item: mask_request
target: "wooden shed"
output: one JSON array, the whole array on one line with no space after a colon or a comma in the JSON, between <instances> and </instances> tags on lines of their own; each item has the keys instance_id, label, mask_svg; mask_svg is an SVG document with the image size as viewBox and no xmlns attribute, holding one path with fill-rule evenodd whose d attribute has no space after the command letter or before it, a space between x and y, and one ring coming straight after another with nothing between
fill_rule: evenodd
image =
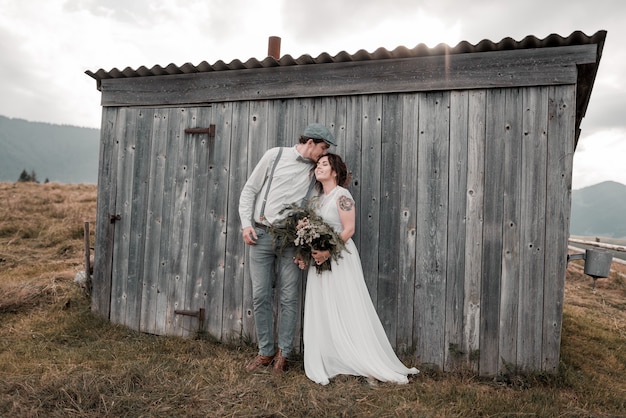
<instances>
[{"instance_id":1,"label":"wooden shed","mask_svg":"<svg viewBox=\"0 0 626 418\"><path fill-rule=\"evenodd\" d=\"M354 176L351 189L357 203L357 233L354 238L361 254L367 285L389 338L399 355L412 355L417 364L448 370L468 366L482 375L494 375L511 365L527 370L554 371L558 368L569 226L573 156L599 64L606 31L589 36L577 31L566 37L554 34L542 39L530 36L518 42L512 39L448 46L383 49L328 55L256 59L217 63L89 72L101 92L102 116L92 310L113 322L152 334L194 336L199 330L221 340L255 340L250 284L237 209L240 190L263 152L273 146L292 146L308 122L327 124L338 140L337 152L345 158Z\"/></svg>"}]
</instances>

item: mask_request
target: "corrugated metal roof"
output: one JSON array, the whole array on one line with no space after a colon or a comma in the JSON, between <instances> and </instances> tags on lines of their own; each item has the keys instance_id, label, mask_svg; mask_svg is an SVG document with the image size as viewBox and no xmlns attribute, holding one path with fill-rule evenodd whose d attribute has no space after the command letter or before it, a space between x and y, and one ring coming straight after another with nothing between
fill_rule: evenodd
<instances>
[{"instance_id":1,"label":"corrugated metal roof","mask_svg":"<svg viewBox=\"0 0 626 418\"><path fill-rule=\"evenodd\" d=\"M364 50L360 50L353 54L343 51L334 56L324 52L315 58L308 55L303 55L298 58L294 58L290 55L284 55L278 60L272 57L268 57L260 61L255 58L251 58L244 62L236 59L227 64L220 60L211 65L205 61L197 65L186 63L181 66L170 64L165 67L158 65L148 68L144 66L134 69L128 67L123 70L115 68L108 71L101 69L95 72L86 71L87 74L98 81L98 86L101 79L142 77L181 74L188 74L218 71L265 68L300 65L321 64L357 61L409 58L480 52L527 49L592 44L598 44L598 63L600 58L606 36L606 31L597 31L594 35L589 36L580 31L576 31L565 38L556 34L552 34L540 40L534 36L528 36L520 41L507 37L498 42L483 40L474 45L466 41L462 41L453 48L443 43L431 48L422 43L411 49L400 46L391 51L384 48L380 48L371 53Z\"/></svg>"}]
</instances>

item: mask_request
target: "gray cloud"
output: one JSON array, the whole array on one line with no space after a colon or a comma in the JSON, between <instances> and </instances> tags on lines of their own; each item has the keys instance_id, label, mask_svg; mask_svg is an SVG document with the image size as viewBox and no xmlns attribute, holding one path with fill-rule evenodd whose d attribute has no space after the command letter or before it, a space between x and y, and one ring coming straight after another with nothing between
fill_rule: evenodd
<instances>
[{"instance_id":1,"label":"gray cloud","mask_svg":"<svg viewBox=\"0 0 626 418\"><path fill-rule=\"evenodd\" d=\"M593 3L568 0L529 0L521 2L506 2L499 0L388 0L384 2L369 0L266 0L262 3L251 0L170 0L166 2L145 0L5 0L0 20L0 115L31 120L99 127L99 95L92 80L82 73L87 69L91 70L160 65L224 61L265 57L268 36L277 35L283 38L282 53L292 55L347 52L354 53L360 49L372 51L379 47L394 48L401 45L411 48L421 43L445 42L453 46L462 41L477 43L486 38L495 42L507 37L519 40L530 34L542 39L554 32L565 37L578 29L590 35L601 29L608 31L603 57L582 129L578 166L583 167L583 159L600 140L585 141L585 137L611 129L621 132L626 142L626 121L622 115L626 105L626 82L621 80L626 68L626 52L621 45L626 33L626 3L622 0L597 0ZM430 30L424 31L434 23L440 26ZM449 34L445 39L436 39L442 34Z\"/></svg>"},{"instance_id":2,"label":"gray cloud","mask_svg":"<svg viewBox=\"0 0 626 418\"><path fill-rule=\"evenodd\" d=\"M147 0L110 0L103 2L100 0L67 0L63 6L63 9L68 12L87 12L99 18L107 18L129 24L149 24L152 15L149 11L151 2Z\"/></svg>"},{"instance_id":3,"label":"gray cloud","mask_svg":"<svg viewBox=\"0 0 626 418\"><path fill-rule=\"evenodd\" d=\"M294 42L321 43L331 43L336 45L341 36L351 33L366 31L382 19L389 20L401 17L408 12L418 11L420 2L408 0L403 0L383 3L365 0L344 0L340 1L332 0L317 0L309 2L289 1L283 1L282 12L285 28L294 38Z\"/></svg>"}]
</instances>

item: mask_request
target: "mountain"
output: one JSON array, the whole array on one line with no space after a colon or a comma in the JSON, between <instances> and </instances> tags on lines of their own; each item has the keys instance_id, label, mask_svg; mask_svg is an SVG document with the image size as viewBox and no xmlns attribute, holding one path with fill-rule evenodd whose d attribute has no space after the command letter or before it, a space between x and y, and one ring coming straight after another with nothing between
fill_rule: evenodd
<instances>
[{"instance_id":1,"label":"mountain","mask_svg":"<svg viewBox=\"0 0 626 418\"><path fill-rule=\"evenodd\" d=\"M604 237L626 239L626 185L610 181L572 191L572 201L570 231L571 235Z\"/></svg>"},{"instance_id":2,"label":"mountain","mask_svg":"<svg viewBox=\"0 0 626 418\"><path fill-rule=\"evenodd\" d=\"M23 170L28 173L35 172L38 181L42 182L47 179L52 182L67 183L97 183L100 132L98 129L34 122L0 116L0 181L7 182L16 182Z\"/></svg>"}]
</instances>

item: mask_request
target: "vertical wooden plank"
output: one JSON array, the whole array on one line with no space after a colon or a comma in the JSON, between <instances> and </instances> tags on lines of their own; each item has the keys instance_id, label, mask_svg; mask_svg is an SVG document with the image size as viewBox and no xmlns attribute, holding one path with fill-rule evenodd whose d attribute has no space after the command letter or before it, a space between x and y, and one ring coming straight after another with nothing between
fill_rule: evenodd
<instances>
[{"instance_id":1,"label":"vertical wooden plank","mask_svg":"<svg viewBox=\"0 0 626 418\"><path fill-rule=\"evenodd\" d=\"M326 115L328 110L327 105L329 104L324 97L318 97L310 99L312 104L309 108L309 113L308 124L313 123L319 123L324 124L327 119ZM332 131L332 127L328 127L331 131Z\"/></svg>"},{"instance_id":2,"label":"vertical wooden plank","mask_svg":"<svg viewBox=\"0 0 626 418\"><path fill-rule=\"evenodd\" d=\"M504 176L503 240L500 316L499 359L506 364L516 364L519 288L520 262L520 191L522 165L521 167L522 119L523 110L521 91L517 89L506 89L505 94L505 123L503 127L504 151Z\"/></svg>"},{"instance_id":3,"label":"vertical wooden plank","mask_svg":"<svg viewBox=\"0 0 626 418\"><path fill-rule=\"evenodd\" d=\"M229 167L227 213L227 225L225 267L223 329L222 334L226 340L242 343L244 318L244 291L246 272L245 257L245 245L241 236L241 225L238 213L239 196L247 178L248 142L248 136L249 102L234 102L230 134L230 138L223 139L230 141L231 146L229 158Z\"/></svg>"},{"instance_id":4,"label":"vertical wooden plank","mask_svg":"<svg viewBox=\"0 0 626 418\"><path fill-rule=\"evenodd\" d=\"M338 145L337 147L331 147L331 151L341 155L350 170L354 163L355 158L353 144L354 138L346 136L346 127L348 122L347 115L347 96L343 96L339 97L330 97L325 99L329 102L326 122L327 126L333 134Z\"/></svg>"},{"instance_id":5,"label":"vertical wooden plank","mask_svg":"<svg viewBox=\"0 0 626 418\"><path fill-rule=\"evenodd\" d=\"M211 316L215 313L208 309L207 299L210 299L209 270L207 265L213 250L209 247L208 236L212 225L207 225L207 201L210 195L208 186L209 182L211 142L215 140L205 133L199 134L186 134L180 139L188 144L191 150L189 170L191 174L190 203L190 222L188 263L186 275L187 295L182 310L197 312L200 308L205 308L204 328L200 329L200 319L192 316L182 316L178 318L183 328L191 333L198 331L207 331L206 324L211 321ZM208 128L213 122L213 112L215 104L210 107L187 109L191 116L187 128ZM222 127L217 125L215 129L216 134ZM220 332L215 337L219 338Z\"/></svg>"},{"instance_id":6,"label":"vertical wooden plank","mask_svg":"<svg viewBox=\"0 0 626 418\"><path fill-rule=\"evenodd\" d=\"M332 97L323 97L321 105L325 109L324 118L321 122L323 124L330 130L338 144L338 147L331 146L330 151L341 155L345 162L345 148L347 144L345 142L345 102L339 97L330 96Z\"/></svg>"},{"instance_id":7,"label":"vertical wooden plank","mask_svg":"<svg viewBox=\"0 0 626 418\"><path fill-rule=\"evenodd\" d=\"M399 258L398 277L398 300L395 319L396 323L396 352L413 354L415 350L415 344L413 331L415 302L414 298L416 274L416 244L417 184L418 180L417 175L418 166L417 161L419 120L419 110L417 94L402 94L399 98L402 102L401 108L402 114L402 132L400 136L402 140L401 161L399 166L400 186L400 193L397 197L399 204L399 231L398 254Z\"/></svg>"},{"instance_id":8,"label":"vertical wooden plank","mask_svg":"<svg viewBox=\"0 0 626 418\"><path fill-rule=\"evenodd\" d=\"M443 368L443 360L445 324L445 307L444 303L446 284L448 185L449 141L449 116L450 94L443 92L422 93L419 97L419 117L418 184L417 193L419 197L417 207L417 266L418 272L416 282L416 310L417 352L420 362L431 364L439 368Z\"/></svg>"},{"instance_id":9,"label":"vertical wooden plank","mask_svg":"<svg viewBox=\"0 0 626 418\"><path fill-rule=\"evenodd\" d=\"M191 316L178 313L176 311L196 310L192 304L193 283L189 283L192 279L189 271L192 255L192 236L194 232L193 225L199 225L194 223L193 205L196 198L195 193L195 184L194 169L197 159L196 152L202 152L194 144L193 135L185 134L184 129L198 127L198 108L187 107L179 110L182 120L176 137L179 142L179 153L177 157L177 168L178 172L175 177L175 188L184 183L184 193L181 197L184 201L182 212L179 206L174 207L177 212L174 218L175 229L180 228L176 234L177 245L183 248L184 253L173 249L171 267L175 266L176 270L170 273L170 278L175 279L169 282L171 292L174 283L174 304L169 306L172 316L170 324L172 328L168 331L170 335L176 335L186 337L197 334L198 326L197 320ZM176 199L176 206L182 200L179 194ZM188 226L186 230L182 229L185 222ZM183 177L183 181L178 180Z\"/></svg>"},{"instance_id":10,"label":"vertical wooden plank","mask_svg":"<svg viewBox=\"0 0 626 418\"><path fill-rule=\"evenodd\" d=\"M272 105L274 117L273 116L276 131L275 132L276 142L277 146L290 147L294 145L294 138L291 133L293 128L290 124L286 123L289 116L289 104L286 100L280 99L270 101Z\"/></svg>"},{"instance_id":11,"label":"vertical wooden plank","mask_svg":"<svg viewBox=\"0 0 626 418\"><path fill-rule=\"evenodd\" d=\"M170 252L175 245L172 238L175 231L174 224L177 215L174 210L176 196L174 179L176 175L180 142L178 137L181 114L180 109L170 108L167 112L167 130L165 134L166 145L165 152L165 169L163 187L161 191L162 195L162 213L161 232L159 248L159 266L156 291L157 300L155 314L155 331L159 334L166 334L171 327L169 324L173 318L168 314L172 311L169 306L169 302L172 298L170 293L171 265L173 258Z\"/></svg>"},{"instance_id":12,"label":"vertical wooden plank","mask_svg":"<svg viewBox=\"0 0 626 418\"><path fill-rule=\"evenodd\" d=\"M204 226L208 232L207 247L208 251L205 265L208 276L208 286L206 290L208 295L207 306L207 328L209 333L217 338L221 339L224 294L227 218L227 205L228 199L226 186L228 185L231 124L233 107L229 102L214 106L213 121L216 126L216 137L209 140L208 167L208 182L207 187L204 191L207 195L207 205Z\"/></svg>"},{"instance_id":13,"label":"vertical wooden plank","mask_svg":"<svg viewBox=\"0 0 626 418\"><path fill-rule=\"evenodd\" d=\"M283 138L281 142L285 147L292 147L299 143L299 139L303 132L299 130L299 121L302 116L300 115L298 110L299 106L295 104L296 100L290 101L282 101L280 109L279 128Z\"/></svg>"},{"instance_id":14,"label":"vertical wooden plank","mask_svg":"<svg viewBox=\"0 0 626 418\"><path fill-rule=\"evenodd\" d=\"M570 221L571 191L575 130L575 85L550 87L549 121L548 119L547 182L546 226L544 302L542 361L541 369L552 373L558 371L560 348L565 275L567 266L567 253Z\"/></svg>"},{"instance_id":15,"label":"vertical wooden plank","mask_svg":"<svg viewBox=\"0 0 626 418\"><path fill-rule=\"evenodd\" d=\"M500 328L499 319L502 264L502 236L504 189L505 161L504 132L505 121L504 117L505 97L503 89L494 89L487 92L486 136L485 159L485 192L483 246L483 268L481 292L480 339L480 351L479 370L481 375L495 375L499 367L499 332Z\"/></svg>"},{"instance_id":16,"label":"vertical wooden plank","mask_svg":"<svg viewBox=\"0 0 626 418\"><path fill-rule=\"evenodd\" d=\"M294 145L299 142L299 139L308 124L313 122L309 121L313 106L313 99L309 98L298 98L290 102L288 107L294 111L290 111L293 128L292 132Z\"/></svg>"},{"instance_id":17,"label":"vertical wooden plank","mask_svg":"<svg viewBox=\"0 0 626 418\"><path fill-rule=\"evenodd\" d=\"M279 122L281 122L281 111L282 111L279 100L268 100L266 104L268 109L266 125L268 142L268 149L274 147L283 146L284 138L279 138L280 133ZM294 144L289 143L288 146L292 146Z\"/></svg>"},{"instance_id":18,"label":"vertical wooden plank","mask_svg":"<svg viewBox=\"0 0 626 418\"><path fill-rule=\"evenodd\" d=\"M308 124L308 109L310 106L310 99L297 99L290 101L287 107L287 115L285 119L285 134L289 141L286 141L292 146L298 144L300 137Z\"/></svg>"},{"instance_id":19,"label":"vertical wooden plank","mask_svg":"<svg viewBox=\"0 0 626 418\"><path fill-rule=\"evenodd\" d=\"M186 140L184 130L192 124L191 120L195 115L193 110L186 108L177 109L178 118L171 120L172 135L171 140L178 142L178 153L171 156L176 160L176 167L173 178L173 202L170 237L171 243L167 254L170 259L169 267L167 271L168 281L166 319L166 334L171 335L185 336L189 335L189 330L184 328L185 317L175 313L176 310L183 310L187 308L187 291L189 287L186 282L189 251L189 237L191 225L191 195L193 190L192 177L192 162L194 158L190 141Z\"/></svg>"},{"instance_id":20,"label":"vertical wooden plank","mask_svg":"<svg viewBox=\"0 0 626 418\"><path fill-rule=\"evenodd\" d=\"M502 231L504 195L504 182L503 178L505 174L504 159L504 110L505 100L503 88L487 91L486 141L485 146L485 223L483 231L483 269L480 304L480 356L479 369L481 375L491 376L497 372L499 365L499 355L498 348L500 324L500 281L502 274Z\"/></svg>"},{"instance_id":21,"label":"vertical wooden plank","mask_svg":"<svg viewBox=\"0 0 626 418\"><path fill-rule=\"evenodd\" d=\"M465 251L466 235L466 195L468 163L469 95L468 91L452 91L450 95L450 137L448 211L447 280L445 299L445 312L446 322L444 339L444 369L454 369L464 362L462 347L464 294Z\"/></svg>"},{"instance_id":22,"label":"vertical wooden plank","mask_svg":"<svg viewBox=\"0 0 626 418\"><path fill-rule=\"evenodd\" d=\"M128 268L126 282L127 296L126 301L125 324L136 331L140 329L142 294L143 286L146 222L146 207L148 198L151 143L151 133L154 110L141 108L137 110L135 118L137 122L135 150L134 154L135 159L131 181L132 185L131 216L130 222L129 241Z\"/></svg>"},{"instance_id":23,"label":"vertical wooden plank","mask_svg":"<svg viewBox=\"0 0 626 418\"><path fill-rule=\"evenodd\" d=\"M116 197L115 196L116 206L113 213L120 215L120 219L115 222L115 231L113 253L112 278L111 313L111 321L120 324L126 324L127 280L129 257L131 220L132 212L132 191L135 157L137 109L124 109L125 121L118 121L118 140L120 144L120 149L118 157L119 161L117 176Z\"/></svg>"},{"instance_id":24,"label":"vertical wooden plank","mask_svg":"<svg viewBox=\"0 0 626 418\"><path fill-rule=\"evenodd\" d=\"M316 114L319 114L318 118L316 121L326 126L335 137L336 135L336 127L337 105L338 107L337 97L322 97L316 100L316 106L317 110ZM339 150L336 148L331 148L331 152L339 153Z\"/></svg>"},{"instance_id":25,"label":"vertical wooden plank","mask_svg":"<svg viewBox=\"0 0 626 418\"><path fill-rule=\"evenodd\" d=\"M360 236L361 247L359 249L366 283L375 307L378 305L377 284L379 263L379 233L380 211L381 180L382 174L381 168L382 106L382 96L378 95L362 97L362 114L361 125L363 153L361 157L362 166L367 168L368 174L361 179L361 201L357 203L361 213L361 223L356 228L361 231Z\"/></svg>"},{"instance_id":26,"label":"vertical wooden plank","mask_svg":"<svg viewBox=\"0 0 626 418\"><path fill-rule=\"evenodd\" d=\"M95 235L94 270L92 281L92 310L104 318L109 319L111 296L111 277L114 225L108 216L114 212L117 180L118 151L119 147L116 132L119 111L115 108L103 107L102 115L99 157L97 202L97 215Z\"/></svg>"},{"instance_id":27,"label":"vertical wooden plank","mask_svg":"<svg viewBox=\"0 0 626 418\"><path fill-rule=\"evenodd\" d=\"M146 237L142 296L141 305L141 312L140 329L145 332L157 334L157 304L164 285L158 281L161 262L161 244L164 239L163 229L168 230L167 219L168 209L164 206L165 194L169 195L170 178L166 178L166 173L169 138L168 134L169 110L162 108L154 111L152 126L152 149L149 157L150 163L149 174L148 199L146 209Z\"/></svg>"},{"instance_id":28,"label":"vertical wooden plank","mask_svg":"<svg viewBox=\"0 0 626 418\"><path fill-rule=\"evenodd\" d=\"M355 201L360 205L362 198L362 193L361 186L363 174L362 173L362 136L361 132L362 108L360 96L345 96L343 99L345 103L346 114L345 119L345 130L344 128L345 139L339 139L339 151L344 157L352 176L350 188L351 193ZM361 250L361 222L362 208L357 205L355 222L356 230L352 238L359 251Z\"/></svg>"},{"instance_id":29,"label":"vertical wooden plank","mask_svg":"<svg viewBox=\"0 0 626 418\"><path fill-rule=\"evenodd\" d=\"M379 228L379 259L377 299L377 312L389 339L394 347L396 340L397 309L398 303L398 269L400 245L400 211L399 206L400 200L401 174L397 167L401 167L402 157L402 110L399 95L383 95L383 104L381 162L381 184L380 207L381 211L385 216L380 217Z\"/></svg>"},{"instance_id":30,"label":"vertical wooden plank","mask_svg":"<svg viewBox=\"0 0 626 418\"><path fill-rule=\"evenodd\" d=\"M473 369L478 370L478 358L480 339L480 315L481 305L480 301L481 289L483 241L485 181L486 103L486 90L475 90L469 92L468 145L468 165L466 203L465 275L464 280L463 314L464 320L463 342L461 352L466 353L468 362Z\"/></svg>"},{"instance_id":31,"label":"vertical wooden plank","mask_svg":"<svg viewBox=\"0 0 626 418\"><path fill-rule=\"evenodd\" d=\"M268 133L269 103L265 101L250 102L250 116L248 152L250 157L247 162L248 166L248 172L252 172L258 162L262 156L267 150L275 145L269 137Z\"/></svg>"},{"instance_id":32,"label":"vertical wooden plank","mask_svg":"<svg viewBox=\"0 0 626 418\"><path fill-rule=\"evenodd\" d=\"M546 199L547 127L547 88L538 87L523 89L524 110L522 156L521 220L522 242L520 254L521 267L519 305L518 350L518 365L528 370L539 370L541 366L541 351L543 331L543 287L544 283Z\"/></svg>"}]
</instances>

